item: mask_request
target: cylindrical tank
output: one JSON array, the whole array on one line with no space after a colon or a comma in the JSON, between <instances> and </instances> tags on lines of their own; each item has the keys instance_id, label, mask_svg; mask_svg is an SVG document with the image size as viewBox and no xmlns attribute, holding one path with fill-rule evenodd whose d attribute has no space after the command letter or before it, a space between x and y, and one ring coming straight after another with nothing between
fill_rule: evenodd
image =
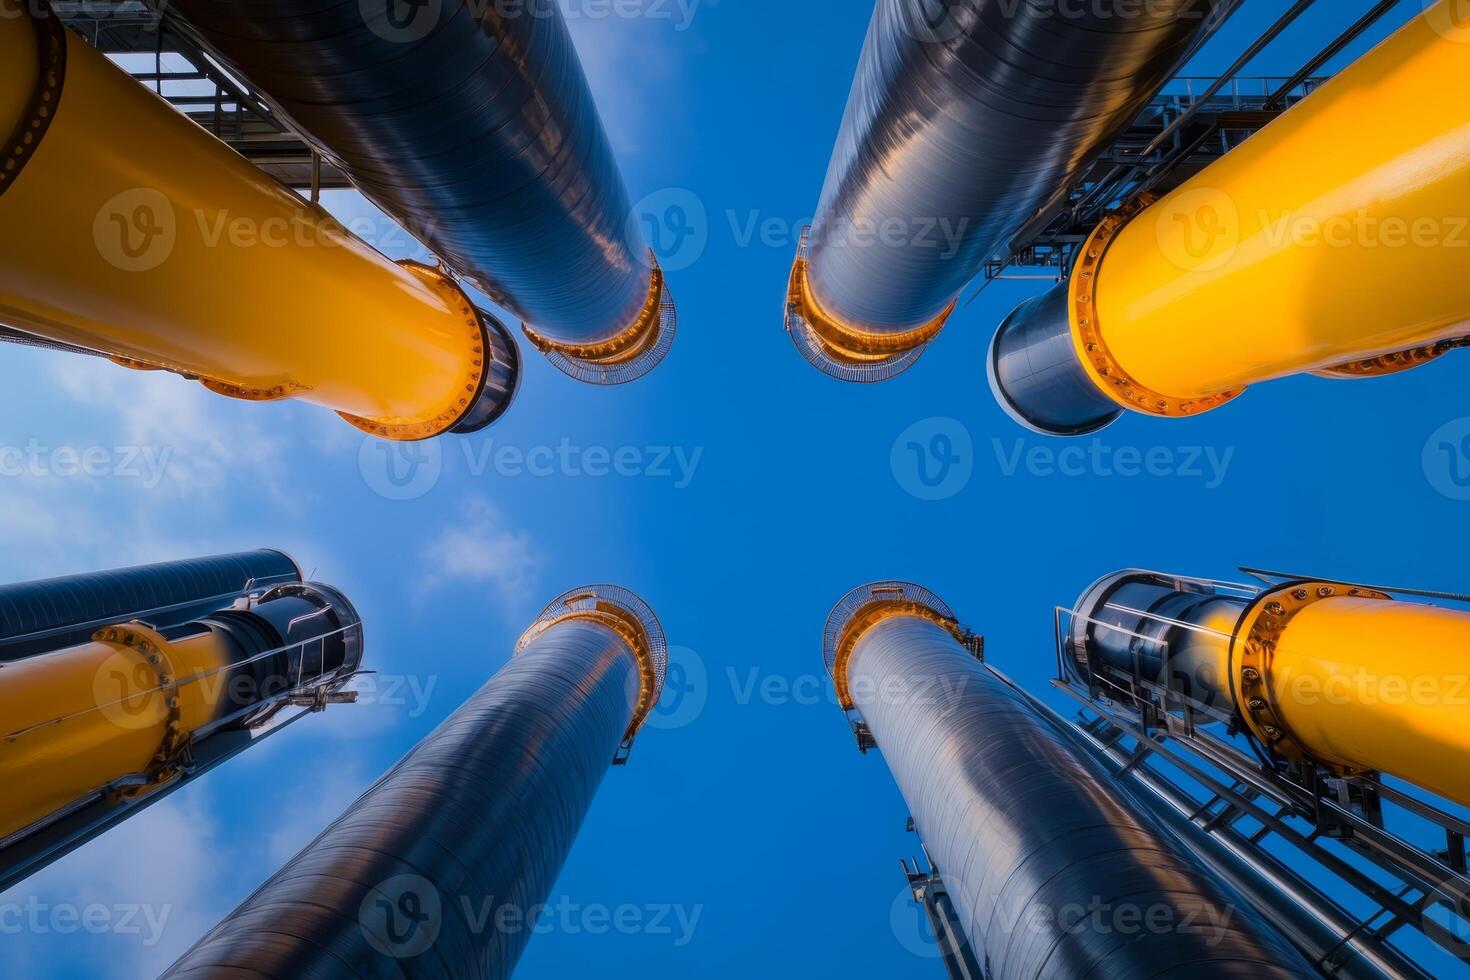
<instances>
[{"instance_id":1,"label":"cylindrical tank","mask_svg":"<svg viewBox=\"0 0 1470 980\"><path fill-rule=\"evenodd\" d=\"M358 190L427 245L446 264L523 320L529 340L572 376L597 383L625 382L653 368L668 350L675 326L672 302L646 244L557 0L526 0L489 4L461 0L405 5L275 3L258 0L177 0L156 6L257 90L266 102L347 175Z\"/></svg>"},{"instance_id":2,"label":"cylindrical tank","mask_svg":"<svg viewBox=\"0 0 1470 980\"><path fill-rule=\"evenodd\" d=\"M1236 715L1262 743L1289 759L1308 759L1339 773L1378 772L1392 774L1462 804L1470 805L1470 773L1463 762L1470 751L1470 712L1465 695L1466 651L1470 651L1470 612L1395 599L1375 588L1323 581L1291 581L1254 595L1221 592L1214 583L1131 570L1106 577L1090 588L1077 603L1067 643L1070 661L1081 679L1108 673L1125 684L1134 677L1171 686Z\"/></svg>"},{"instance_id":3,"label":"cylindrical tank","mask_svg":"<svg viewBox=\"0 0 1470 980\"><path fill-rule=\"evenodd\" d=\"M965 647L952 612L928 592L905 583L882 583L849 593L829 619L827 658L845 705L859 713L894 775L928 853L932 856L974 948L994 980L1046 977L1300 977L1316 976L1288 942L1115 786L1110 776Z\"/></svg>"},{"instance_id":4,"label":"cylindrical tank","mask_svg":"<svg viewBox=\"0 0 1470 980\"><path fill-rule=\"evenodd\" d=\"M287 554L274 550L263 550L151 564L0 586L0 661L12 660L81 643L90 638L97 628L124 620L140 620L156 628L182 624L230 602L248 590L301 581L301 571Z\"/></svg>"},{"instance_id":5,"label":"cylindrical tank","mask_svg":"<svg viewBox=\"0 0 1470 980\"><path fill-rule=\"evenodd\" d=\"M1046 3L977 3L972 0L878 0L811 232L793 271L788 300L789 326L800 350L820 369L847 380L877 381L904 370L944 326L961 291L989 260L1007 252L1011 237L1108 145L1173 74L1214 19L1216 0L1075 4L1070 10Z\"/></svg>"},{"instance_id":6,"label":"cylindrical tank","mask_svg":"<svg viewBox=\"0 0 1470 980\"><path fill-rule=\"evenodd\" d=\"M1303 372L1354 379L1404 371L1464 345L1470 332L1470 281L1464 274L1470 227L1464 187L1470 179L1470 105L1441 97L1470 73L1470 24L1450 0L1440 1L1240 146L1160 200L1137 199L1103 222L1081 249L1070 282L1054 287L1055 302L1032 303L1012 315L998 333L989 358L992 386L999 401L1016 419L1041 431L1064 435L1100 429L1127 409L1164 418L1195 415L1231 401L1248 385Z\"/></svg>"},{"instance_id":7,"label":"cylindrical tank","mask_svg":"<svg viewBox=\"0 0 1470 980\"><path fill-rule=\"evenodd\" d=\"M293 398L332 408L356 426L384 438L413 439L482 428L503 413L513 396L518 372L514 340L494 318L476 309L464 292L442 269L388 260L325 213L267 176L131 77L35 3L0 0L0 137L8 140L0 173L0 323L43 339L99 352L130 368L172 370L226 396L258 401Z\"/></svg>"},{"instance_id":8,"label":"cylindrical tank","mask_svg":"<svg viewBox=\"0 0 1470 980\"><path fill-rule=\"evenodd\" d=\"M341 593L323 584L293 582L272 587L260 595L223 601L209 613L179 625L157 628L132 621L103 626L86 642L0 665L0 783L7 787L0 809L0 882L29 873L126 816L138 802L161 796L250 744L249 732L275 715L294 698L326 704L326 695L342 687L358 669L362 655L362 626L356 611ZM227 753L216 752L215 739L233 742Z\"/></svg>"},{"instance_id":9,"label":"cylindrical tank","mask_svg":"<svg viewBox=\"0 0 1470 980\"><path fill-rule=\"evenodd\" d=\"M510 976L607 769L657 701L665 663L665 641L657 621L641 600L619 588L601 586L571 591L553 602L522 639L514 659L168 971L168 978L312 976L502 978Z\"/></svg>"}]
</instances>

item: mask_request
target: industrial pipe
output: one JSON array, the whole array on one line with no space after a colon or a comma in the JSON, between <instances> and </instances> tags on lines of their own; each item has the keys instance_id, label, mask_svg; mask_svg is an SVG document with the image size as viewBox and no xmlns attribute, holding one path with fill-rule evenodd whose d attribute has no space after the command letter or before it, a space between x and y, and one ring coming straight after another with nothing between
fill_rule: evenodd
<instances>
[{"instance_id":1,"label":"industrial pipe","mask_svg":"<svg viewBox=\"0 0 1470 980\"><path fill-rule=\"evenodd\" d=\"M7 787L0 808L0 888L34 871L251 744L262 726L290 704L304 703L318 709L335 700L351 700L337 692L358 669L363 651L360 618L346 598L329 586L293 582L218 606L206 615L177 626L157 628L132 620L99 628L89 641L0 665L0 783Z\"/></svg>"},{"instance_id":2,"label":"industrial pipe","mask_svg":"<svg viewBox=\"0 0 1470 980\"><path fill-rule=\"evenodd\" d=\"M0 586L0 661L12 660L79 644L89 639L98 628L121 621L139 620L156 629L185 623L229 603L249 591L303 580L297 564L282 551L264 550L160 563Z\"/></svg>"},{"instance_id":3,"label":"industrial pipe","mask_svg":"<svg viewBox=\"0 0 1470 980\"><path fill-rule=\"evenodd\" d=\"M1326 581L1293 580L1253 595L1213 583L1140 571L1126 571L1102 578L1079 599L1067 640L1068 661L1082 681L1102 673L1159 684L1230 713L1263 745L1287 759L1312 761L1339 775L1388 773L1462 804L1470 805L1470 773L1465 764L1470 742L1470 666L1462 652L1470 649L1470 612L1397 599L1375 588Z\"/></svg>"},{"instance_id":4,"label":"industrial pipe","mask_svg":"<svg viewBox=\"0 0 1470 980\"><path fill-rule=\"evenodd\" d=\"M347 175L358 190L428 246L447 265L523 320L526 335L559 369L584 381L605 385L630 381L652 369L669 350L677 322L672 300L646 244L557 0L518 0L490 5L463 0L405 5L356 3L272 3L259 0L157 0L161 12L257 90L257 94Z\"/></svg>"},{"instance_id":5,"label":"industrial pipe","mask_svg":"<svg viewBox=\"0 0 1470 980\"><path fill-rule=\"evenodd\" d=\"M908 583L886 582L855 589L834 608L825 632L825 657L843 707L858 714L890 766L920 835L960 913L962 924L989 977L1005 980L1046 976L1107 978L1166 977L1304 977L1316 975L1287 941L1114 785L1106 770L1074 749L1067 735L1047 722L1018 692L974 657L951 610L930 593Z\"/></svg>"},{"instance_id":6,"label":"industrial pipe","mask_svg":"<svg viewBox=\"0 0 1470 980\"><path fill-rule=\"evenodd\" d=\"M171 370L230 397L261 401L294 398L331 408L362 430L390 439L416 439L483 428L504 412L514 393L518 371L515 344L502 325L478 309L445 271L414 263L395 264L355 237L320 208L275 182L138 82L33 3L0 0L0 137L6 140L0 177L0 322L41 339L101 353L130 368Z\"/></svg>"},{"instance_id":7,"label":"industrial pipe","mask_svg":"<svg viewBox=\"0 0 1470 980\"><path fill-rule=\"evenodd\" d=\"M1470 215L1465 188L1470 179L1470 105L1442 97L1464 80L1470 64L1470 23L1442 0L1237 148L1155 203L1138 198L1104 221L1081 248L1070 281L1017 309L999 330L989 356L990 383L999 401L1016 420L1045 433L1065 435L1096 431L1127 409L1163 418L1198 414L1228 403L1251 384L1305 372L1354 379L1394 373L1423 364L1470 342L1470 282L1463 273L1470 246Z\"/></svg>"},{"instance_id":8,"label":"industrial pipe","mask_svg":"<svg viewBox=\"0 0 1470 980\"><path fill-rule=\"evenodd\" d=\"M608 766L623 753L658 699L667 660L661 626L642 600L619 588L600 586L571 591L554 601L522 638L511 661L265 884L193 947L164 975L169 978L322 976L503 978L511 975Z\"/></svg>"},{"instance_id":9,"label":"industrial pipe","mask_svg":"<svg viewBox=\"0 0 1470 980\"><path fill-rule=\"evenodd\" d=\"M817 368L844 381L887 380L910 366L946 324L964 287L991 260L1008 254L1011 238L1126 128L1216 22L1216 0L1076 4L1069 11L1050 3L979 3L972 0L878 0L811 232L801 247L788 287L787 328L801 353Z\"/></svg>"}]
</instances>

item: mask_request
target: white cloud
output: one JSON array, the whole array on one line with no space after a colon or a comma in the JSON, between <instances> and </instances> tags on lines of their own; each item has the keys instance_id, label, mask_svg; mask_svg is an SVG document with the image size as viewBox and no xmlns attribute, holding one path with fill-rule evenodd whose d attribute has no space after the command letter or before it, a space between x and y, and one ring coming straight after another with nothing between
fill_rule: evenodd
<instances>
[{"instance_id":1,"label":"white cloud","mask_svg":"<svg viewBox=\"0 0 1470 980\"><path fill-rule=\"evenodd\" d=\"M461 518L445 528L422 554L424 573L420 581L420 592L426 593L445 583L489 583L508 607L518 606L532 596L544 560L530 535L507 528L500 511L486 498L471 497L461 507Z\"/></svg>"}]
</instances>

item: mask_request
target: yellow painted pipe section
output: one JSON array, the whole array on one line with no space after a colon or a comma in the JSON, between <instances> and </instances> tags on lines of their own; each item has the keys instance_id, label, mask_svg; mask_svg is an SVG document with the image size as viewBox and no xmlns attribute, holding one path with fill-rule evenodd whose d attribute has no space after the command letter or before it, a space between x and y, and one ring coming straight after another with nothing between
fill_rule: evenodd
<instances>
[{"instance_id":1,"label":"yellow painted pipe section","mask_svg":"<svg viewBox=\"0 0 1470 980\"><path fill-rule=\"evenodd\" d=\"M1413 603L1338 596L1315 603L1297 612L1282 634L1266 672L1274 706L1297 742L1315 759L1344 768L1385 772L1470 806L1470 613Z\"/></svg>"},{"instance_id":2,"label":"yellow painted pipe section","mask_svg":"<svg viewBox=\"0 0 1470 980\"><path fill-rule=\"evenodd\" d=\"M1133 219L1103 252L1095 283L1096 324L1115 368L1102 377L1097 349L1083 338L1075 302L1072 329L1080 357L1099 386L1127 407L1165 414L1169 399L1193 403L1257 382L1419 347L1470 333L1470 101L1462 97L1470 71L1470 23L1446 0L1427 11L1238 148ZM1117 388L1120 375L1138 390L1130 400Z\"/></svg>"},{"instance_id":3,"label":"yellow painted pipe section","mask_svg":"<svg viewBox=\"0 0 1470 980\"><path fill-rule=\"evenodd\" d=\"M298 398L344 413L354 424L388 438L422 438L450 429L469 407L485 366L486 351L478 317L463 292L439 270L394 263L214 138L68 30L65 73L55 117L25 167L0 195L0 321L40 336L110 354L137 367L160 367L195 377L221 393L252 399ZM11 0L0 0L0 140L9 139L38 85L35 22Z\"/></svg>"},{"instance_id":4,"label":"yellow painted pipe section","mask_svg":"<svg viewBox=\"0 0 1470 980\"><path fill-rule=\"evenodd\" d=\"M49 815L121 777L148 772L162 760L154 758L168 742L171 718L179 725L172 736L176 742L214 719L227 699L228 671L218 671L230 662L231 643L211 631L151 649L160 662L151 664L143 650L118 643L92 642L0 666L0 839ZM175 689L163 687L163 676L176 683L203 673L208 675Z\"/></svg>"}]
</instances>

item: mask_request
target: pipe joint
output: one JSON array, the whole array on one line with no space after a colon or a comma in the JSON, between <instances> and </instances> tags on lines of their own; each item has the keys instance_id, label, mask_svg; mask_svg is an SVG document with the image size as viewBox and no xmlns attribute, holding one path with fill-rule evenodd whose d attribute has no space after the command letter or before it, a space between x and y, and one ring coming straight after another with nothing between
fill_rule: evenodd
<instances>
[{"instance_id":1,"label":"pipe joint","mask_svg":"<svg viewBox=\"0 0 1470 980\"><path fill-rule=\"evenodd\" d=\"M1139 195L1102 221L1082 246L1070 279L1041 297L1022 303L1004 322L991 344L988 368L991 388L999 403L1015 421L1044 434L1062 436L1086 435L1104 428L1119 417L1124 409L1163 418L1190 417L1218 408L1242 394L1243 386L1201 397L1179 397L1150 388L1137 379L1110 349L1097 303L1103 265L1110 247L1126 227L1156 202L1154 195Z\"/></svg>"},{"instance_id":2,"label":"pipe joint","mask_svg":"<svg viewBox=\"0 0 1470 980\"><path fill-rule=\"evenodd\" d=\"M848 662L858 642L867 631L882 621L901 616L910 616L926 620L942 627L968 648L970 635L959 623L952 609L932 592L914 584L900 581L882 581L868 584L852 590L837 603L829 614L824 630L824 661L834 684L839 703L844 711L851 711L858 707L852 695L847 675Z\"/></svg>"},{"instance_id":3,"label":"pipe joint","mask_svg":"<svg viewBox=\"0 0 1470 980\"><path fill-rule=\"evenodd\" d=\"M1274 658L1282 637L1294 618L1307 608L1325 600L1341 597L1393 601L1388 594L1368 588L1318 581L1297 581L1263 592L1247 611L1231 645L1229 677L1239 714L1253 736L1272 751L1293 761L1311 760L1339 776L1353 775L1353 769L1308 750L1288 724L1276 693L1278 686L1273 682Z\"/></svg>"},{"instance_id":4,"label":"pipe joint","mask_svg":"<svg viewBox=\"0 0 1470 980\"><path fill-rule=\"evenodd\" d=\"M941 332L957 307L956 299L935 319L916 328L896 333L879 333L850 325L824 309L812 290L809 260L809 228L803 234L788 286L785 322L786 329L797 349L808 362L828 376L848 382L875 383L890 379L906 371L916 363L927 347Z\"/></svg>"},{"instance_id":5,"label":"pipe joint","mask_svg":"<svg viewBox=\"0 0 1470 980\"><path fill-rule=\"evenodd\" d=\"M552 601L518 640L514 654L520 655L534 640L560 623L573 620L595 622L614 631L626 642L638 665L640 674L640 691L631 722L624 736L625 742L632 742L661 697L667 669L668 653L666 636L658 619L646 602L630 591L614 585L593 585L567 591Z\"/></svg>"},{"instance_id":6,"label":"pipe joint","mask_svg":"<svg viewBox=\"0 0 1470 980\"><path fill-rule=\"evenodd\" d=\"M443 405L429 408L432 414L419 419L372 419L341 412L339 416L363 432L389 441L418 441L447 433L464 434L476 432L495 422L508 410L518 391L521 373L518 349L509 331L496 317L476 307L463 290L442 267L433 267L404 259L398 263L438 294L462 318L465 368L456 390ZM217 392L239 398L259 398L259 394L204 381L205 386Z\"/></svg>"},{"instance_id":7,"label":"pipe joint","mask_svg":"<svg viewBox=\"0 0 1470 980\"><path fill-rule=\"evenodd\" d=\"M20 9L10 10L8 2L0 6L0 13L29 23L34 31L36 77L32 92L5 143L0 146L0 194L4 194L16 181L36 152L52 122L61 98L67 63L67 41L64 27L49 7L39 11L26 4L15 5Z\"/></svg>"},{"instance_id":8,"label":"pipe joint","mask_svg":"<svg viewBox=\"0 0 1470 980\"><path fill-rule=\"evenodd\" d=\"M654 259L650 258L651 266L649 290L646 301L633 323L608 340L590 344L570 344L552 340L523 323L522 329L530 343L543 353L557 369L579 381L602 386L615 386L640 379L660 364L670 351L676 335L678 322L677 310L663 273Z\"/></svg>"}]
</instances>

